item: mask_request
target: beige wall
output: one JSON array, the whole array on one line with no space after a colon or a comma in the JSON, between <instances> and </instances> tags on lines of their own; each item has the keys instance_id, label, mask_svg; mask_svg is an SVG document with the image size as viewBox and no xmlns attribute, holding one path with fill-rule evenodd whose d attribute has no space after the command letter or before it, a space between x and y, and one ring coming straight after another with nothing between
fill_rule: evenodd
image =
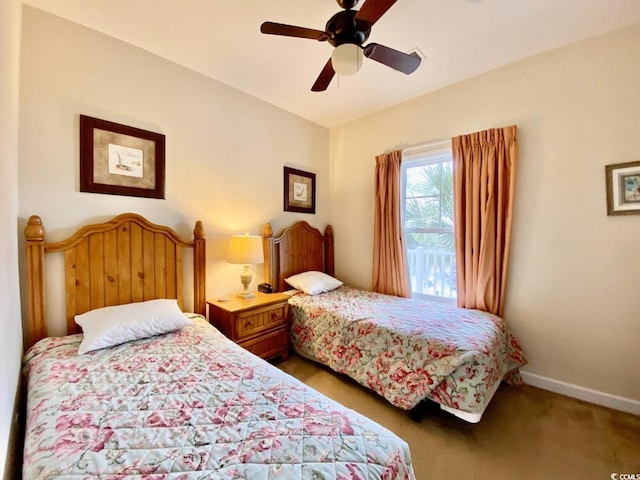
<instances>
[{"instance_id":1,"label":"beige wall","mask_svg":"<svg viewBox=\"0 0 640 480\"><path fill-rule=\"evenodd\" d=\"M640 25L524 60L338 128L331 131L331 202L349 207L332 211L337 252L336 273L346 281L367 288L371 285L371 256L373 221L373 178L374 156L389 149L515 123L519 128L520 153L513 239L513 251L505 316L522 343L529 360L527 371L558 381L640 401L640 216L608 217L606 213L604 165L640 160Z\"/></svg>"},{"instance_id":2,"label":"beige wall","mask_svg":"<svg viewBox=\"0 0 640 480\"><path fill-rule=\"evenodd\" d=\"M11 470L14 458L15 436L16 430L12 431L20 371L22 347L22 334L18 286L17 246L16 228L18 208L17 174L18 156L18 96L19 72L20 6L19 0L3 0L0 5L0 96L0 229L3 233L0 237L0 329L1 333L0 338L0 475L7 479L16 478Z\"/></svg>"},{"instance_id":3,"label":"beige wall","mask_svg":"<svg viewBox=\"0 0 640 480\"><path fill-rule=\"evenodd\" d=\"M172 225L183 235L190 235L195 219L203 220L207 233L208 263L207 294L211 298L241 290L240 275L241 266L224 262L229 234L248 232L260 235L264 222L271 221L276 232L298 218L325 225L329 214L329 134L328 130L196 73L117 40L30 7L24 7L21 69L19 198L21 223L33 214L41 215L51 240L58 240L88 221L103 221L118 213L133 211L146 216L154 222ZM166 134L166 200L79 193L78 114L83 114ZM315 216L283 212L283 167L285 163L317 174L317 212ZM62 313L62 292L49 294L49 299ZM255 268L254 286L263 278L261 265ZM64 323L55 322L54 333L60 333ZM55 291L60 285L49 286Z\"/></svg>"}]
</instances>

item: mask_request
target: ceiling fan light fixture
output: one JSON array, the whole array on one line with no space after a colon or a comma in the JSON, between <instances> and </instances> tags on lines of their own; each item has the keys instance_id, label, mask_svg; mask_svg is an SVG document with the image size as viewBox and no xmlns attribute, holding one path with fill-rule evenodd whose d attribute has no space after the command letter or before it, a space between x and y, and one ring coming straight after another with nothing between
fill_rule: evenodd
<instances>
[{"instance_id":1,"label":"ceiling fan light fixture","mask_svg":"<svg viewBox=\"0 0 640 480\"><path fill-rule=\"evenodd\" d=\"M344 43L334 48L331 58L333 68L336 73L342 76L349 76L358 72L361 68L364 56L362 48L358 45L351 43Z\"/></svg>"}]
</instances>

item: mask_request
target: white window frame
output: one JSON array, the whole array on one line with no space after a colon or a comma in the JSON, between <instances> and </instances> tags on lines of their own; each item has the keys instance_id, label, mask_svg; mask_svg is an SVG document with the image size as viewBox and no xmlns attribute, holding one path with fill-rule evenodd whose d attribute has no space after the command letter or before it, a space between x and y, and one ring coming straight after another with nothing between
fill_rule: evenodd
<instances>
[{"instance_id":1,"label":"white window frame","mask_svg":"<svg viewBox=\"0 0 640 480\"><path fill-rule=\"evenodd\" d=\"M406 190L406 172L407 168L438 163L442 163L444 159L452 159L452 152L451 139L435 142L411 148L404 149L402 158L401 169L401 217L403 234L406 239L406 233L404 228L405 224ZM430 300L451 304L456 304L458 299L435 295L411 292L412 298ZM454 228L437 227L425 229L425 233L451 233L455 236ZM405 254L408 263L408 253L405 249Z\"/></svg>"}]
</instances>

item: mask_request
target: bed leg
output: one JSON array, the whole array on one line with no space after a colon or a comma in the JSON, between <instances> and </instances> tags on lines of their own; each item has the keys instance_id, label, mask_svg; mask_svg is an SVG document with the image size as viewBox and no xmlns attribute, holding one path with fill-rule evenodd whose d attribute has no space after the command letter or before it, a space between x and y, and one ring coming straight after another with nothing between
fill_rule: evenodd
<instances>
[{"instance_id":1,"label":"bed leg","mask_svg":"<svg viewBox=\"0 0 640 480\"><path fill-rule=\"evenodd\" d=\"M440 410L440 406L436 403L431 400L425 398L417 405L413 409L409 410L409 418L417 423L421 423L422 419L427 415L429 415L434 412Z\"/></svg>"},{"instance_id":2,"label":"bed leg","mask_svg":"<svg viewBox=\"0 0 640 480\"><path fill-rule=\"evenodd\" d=\"M423 402L421 402L415 407L409 411L409 418L416 423L421 423L423 415L422 414L422 408Z\"/></svg>"}]
</instances>

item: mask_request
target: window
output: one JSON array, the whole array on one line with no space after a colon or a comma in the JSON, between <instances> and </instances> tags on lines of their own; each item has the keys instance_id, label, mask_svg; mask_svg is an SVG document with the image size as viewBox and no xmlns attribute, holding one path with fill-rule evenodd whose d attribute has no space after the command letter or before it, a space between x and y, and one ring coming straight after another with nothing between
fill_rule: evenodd
<instances>
[{"instance_id":1,"label":"window","mask_svg":"<svg viewBox=\"0 0 640 480\"><path fill-rule=\"evenodd\" d=\"M410 283L413 298L428 298L453 301L456 297L456 266L455 259L453 209L453 163L450 143L448 142L417 149L403 151L401 197L403 212L403 226L406 244Z\"/></svg>"}]
</instances>

